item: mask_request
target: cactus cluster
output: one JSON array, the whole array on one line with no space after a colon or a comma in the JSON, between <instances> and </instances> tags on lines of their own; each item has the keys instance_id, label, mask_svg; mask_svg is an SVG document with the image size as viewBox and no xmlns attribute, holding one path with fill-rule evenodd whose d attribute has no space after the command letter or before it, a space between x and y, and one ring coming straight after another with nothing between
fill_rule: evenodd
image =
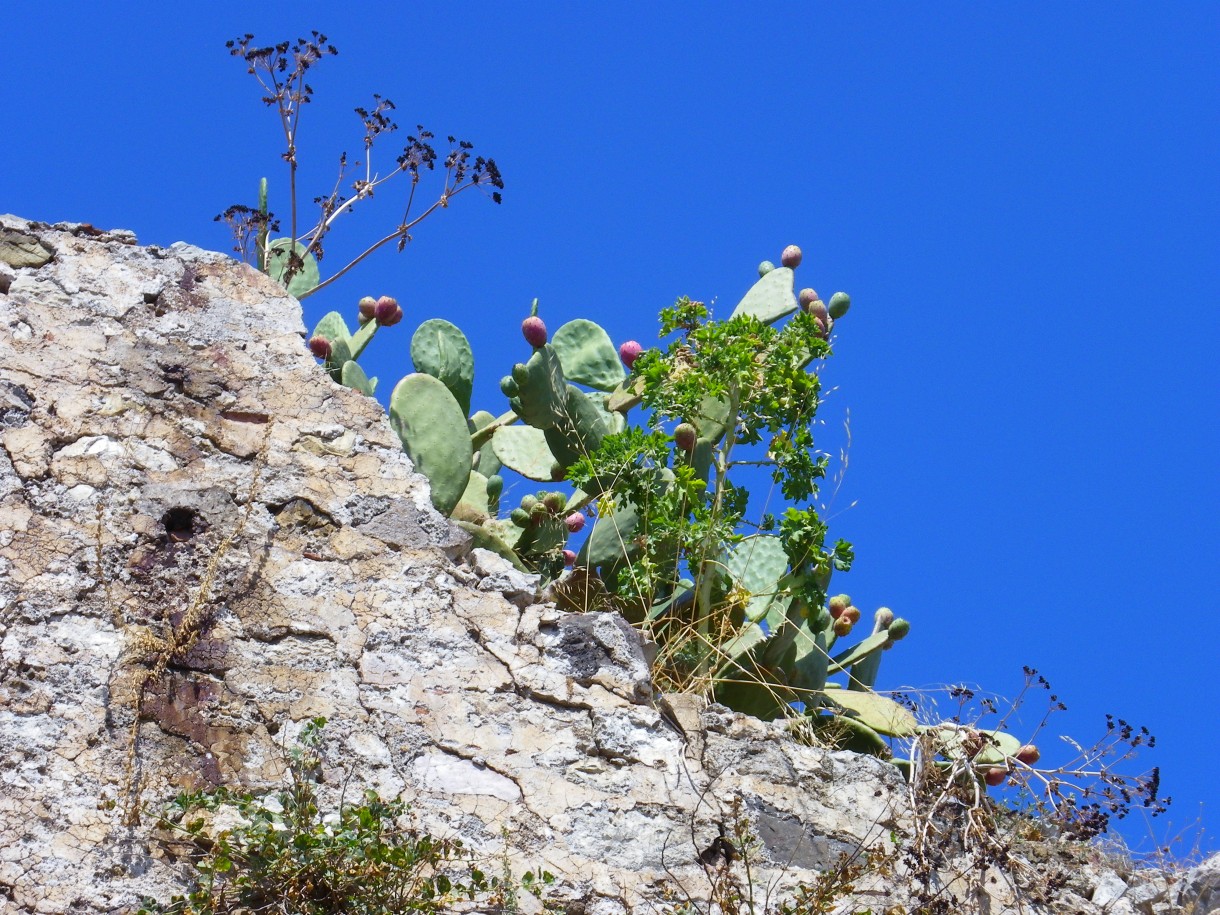
<instances>
[{"instance_id":1,"label":"cactus cluster","mask_svg":"<svg viewBox=\"0 0 1220 915\"><path fill-rule=\"evenodd\" d=\"M847 650L833 649L859 622L860 612L844 594L826 599L831 569L848 565L821 547L795 555L792 537L766 532L705 539L715 554L674 561L661 573L666 586L644 593L632 588L630 571L661 535L648 525L645 502L665 502L679 516L696 516L703 492L725 487L725 461L734 441L751 437L745 405L727 391L702 391L667 435L653 436L646 492L625 490L613 468L613 453L643 439L639 429L628 429L627 414L642 403L655 413L664 412L644 400L662 354L631 340L616 347L604 329L590 320L572 319L550 334L534 301L521 326L526 350L499 383L509 408L499 414L471 409L475 358L460 328L442 319L425 320L416 328L409 348L414 371L396 384L388 402L391 424L417 469L430 480L433 505L469 533L475 544L500 553L521 569L540 572L563 607L587 610L594 595L646 629L670 667L696 670L717 701L766 718L792 714L800 705L817 724L833 723L859 747L882 753L883 736L910 733L915 724L906 710L872 692L882 652L907 634L910 625L884 608L876 612L872 632ZM800 249L789 245L776 266L768 261L729 319L735 332L753 333L795 315L808 343L786 355L801 378L814 358L830 353L824 342L851 302L839 292L825 305L812 289L794 293L794 270L802 261ZM353 332L336 312L321 319L308 344L335 381L372 396L378 381L366 377L356 361L378 329L401 321L403 311L393 299L365 297L358 304L359 326ZM575 483L574 490L545 489L526 495L514 506L502 506L505 469L540 484ZM701 627L702 642L691 644L674 635ZM588 517L590 530L576 551L568 539L584 531ZM772 430L778 443L786 430ZM679 328L694 319L676 318Z\"/></svg>"}]
</instances>

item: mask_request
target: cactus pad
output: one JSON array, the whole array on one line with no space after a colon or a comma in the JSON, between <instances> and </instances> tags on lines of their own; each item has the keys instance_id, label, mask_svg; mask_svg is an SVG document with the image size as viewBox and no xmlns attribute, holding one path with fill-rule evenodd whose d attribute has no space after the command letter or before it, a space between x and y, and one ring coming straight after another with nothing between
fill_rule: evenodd
<instances>
[{"instance_id":1,"label":"cactus pad","mask_svg":"<svg viewBox=\"0 0 1220 915\"><path fill-rule=\"evenodd\" d=\"M390 399L390 422L417 470L429 479L433 504L442 514L449 515L462 497L468 483L473 461L473 452L465 414L447 387L431 375L417 373L405 376L395 387Z\"/></svg>"}]
</instances>

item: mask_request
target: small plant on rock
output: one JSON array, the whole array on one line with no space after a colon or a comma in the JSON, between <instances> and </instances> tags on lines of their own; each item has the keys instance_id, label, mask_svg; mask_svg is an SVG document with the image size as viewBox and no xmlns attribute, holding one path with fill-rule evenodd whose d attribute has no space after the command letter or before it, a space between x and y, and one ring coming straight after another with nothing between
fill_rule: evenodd
<instances>
[{"instance_id":1,"label":"small plant on rock","mask_svg":"<svg viewBox=\"0 0 1220 915\"><path fill-rule=\"evenodd\" d=\"M358 912L368 915L395 915L402 912L443 913L463 902L499 906L523 891L539 896L554 877L538 870L515 882L510 873L490 877L477 867L459 840L434 838L406 826L407 807L400 801L384 801L368 790L359 805L341 805L335 812L322 813L314 785L321 762L317 748L324 719L315 719L304 728L299 745L288 756L291 784L282 791L261 795L224 789L180 795L159 819L161 828L188 841L199 880L190 892L164 903L146 899L140 915L217 915L221 913L273 911L294 915Z\"/></svg>"}]
</instances>

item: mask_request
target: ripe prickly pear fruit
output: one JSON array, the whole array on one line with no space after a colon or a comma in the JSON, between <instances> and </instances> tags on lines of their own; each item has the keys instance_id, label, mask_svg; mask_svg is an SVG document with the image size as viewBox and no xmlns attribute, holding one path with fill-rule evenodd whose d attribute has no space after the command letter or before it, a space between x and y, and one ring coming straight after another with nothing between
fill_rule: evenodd
<instances>
[{"instance_id":1,"label":"ripe prickly pear fruit","mask_svg":"<svg viewBox=\"0 0 1220 915\"><path fill-rule=\"evenodd\" d=\"M831 598L828 605L831 616L836 620L842 616L844 612L851 604L851 600L849 596L845 594L840 594Z\"/></svg>"},{"instance_id":2,"label":"ripe prickly pear fruit","mask_svg":"<svg viewBox=\"0 0 1220 915\"><path fill-rule=\"evenodd\" d=\"M553 492L548 492L543 499L543 503L549 512L555 514L563 510L566 505L567 497L563 492L555 491Z\"/></svg>"},{"instance_id":3,"label":"ripe prickly pear fruit","mask_svg":"<svg viewBox=\"0 0 1220 915\"><path fill-rule=\"evenodd\" d=\"M1002 784L1007 778L1009 774L1008 770L1000 767L991 767L984 773L984 782L991 787L996 787Z\"/></svg>"},{"instance_id":4,"label":"ripe prickly pear fruit","mask_svg":"<svg viewBox=\"0 0 1220 915\"><path fill-rule=\"evenodd\" d=\"M1031 766L1037 763L1040 758L1040 752L1035 745L1029 744L1021 747L1015 755L1015 759L1026 765Z\"/></svg>"},{"instance_id":5,"label":"ripe prickly pear fruit","mask_svg":"<svg viewBox=\"0 0 1220 915\"><path fill-rule=\"evenodd\" d=\"M332 344L326 337L319 335L311 338L308 343L308 347L311 353L316 357L323 360L329 360L332 350Z\"/></svg>"},{"instance_id":6,"label":"ripe prickly pear fruit","mask_svg":"<svg viewBox=\"0 0 1220 915\"><path fill-rule=\"evenodd\" d=\"M400 322L403 317L403 311L394 298L387 296L383 296L376 301L374 316L380 326L388 327Z\"/></svg>"},{"instance_id":7,"label":"ripe prickly pear fruit","mask_svg":"<svg viewBox=\"0 0 1220 915\"><path fill-rule=\"evenodd\" d=\"M849 619L853 625L861 619L861 611L853 605L846 608L841 618Z\"/></svg>"},{"instance_id":8,"label":"ripe prickly pear fruit","mask_svg":"<svg viewBox=\"0 0 1220 915\"><path fill-rule=\"evenodd\" d=\"M835 620L833 627L834 634L839 637L844 637L850 633L853 625L851 620L845 615Z\"/></svg>"},{"instance_id":9,"label":"ripe prickly pear fruit","mask_svg":"<svg viewBox=\"0 0 1220 915\"><path fill-rule=\"evenodd\" d=\"M829 322L829 315L827 306L819 299L815 299L805 307L806 312L811 315L822 324L824 328L828 326Z\"/></svg>"},{"instance_id":10,"label":"ripe prickly pear fruit","mask_svg":"<svg viewBox=\"0 0 1220 915\"><path fill-rule=\"evenodd\" d=\"M540 348L547 343L548 335L546 327L542 319L535 315L531 315L522 322L522 332L525 339L530 345L536 349Z\"/></svg>"},{"instance_id":11,"label":"ripe prickly pear fruit","mask_svg":"<svg viewBox=\"0 0 1220 915\"><path fill-rule=\"evenodd\" d=\"M760 278L766 275L775 269L775 264L769 260L765 260L759 264L758 271Z\"/></svg>"},{"instance_id":12,"label":"ripe prickly pear fruit","mask_svg":"<svg viewBox=\"0 0 1220 915\"><path fill-rule=\"evenodd\" d=\"M510 375L505 375L500 382L500 389L507 397L512 398L517 396L520 390L517 381Z\"/></svg>"},{"instance_id":13,"label":"ripe prickly pear fruit","mask_svg":"<svg viewBox=\"0 0 1220 915\"><path fill-rule=\"evenodd\" d=\"M674 438L675 446L688 454L694 450L697 440L697 432L695 428L692 424L683 422L674 429Z\"/></svg>"},{"instance_id":14,"label":"ripe prickly pear fruit","mask_svg":"<svg viewBox=\"0 0 1220 915\"><path fill-rule=\"evenodd\" d=\"M562 553L565 567L570 568L574 566L578 555L573 551L569 549L564 549Z\"/></svg>"},{"instance_id":15,"label":"ripe prickly pear fruit","mask_svg":"<svg viewBox=\"0 0 1220 915\"><path fill-rule=\"evenodd\" d=\"M528 526L530 521L530 512L523 508L516 508L510 514L510 520L516 527L524 528Z\"/></svg>"},{"instance_id":16,"label":"ripe prickly pear fruit","mask_svg":"<svg viewBox=\"0 0 1220 915\"><path fill-rule=\"evenodd\" d=\"M370 296L363 296L358 303L359 315L358 320L362 326L375 317L375 313L377 300Z\"/></svg>"},{"instance_id":17,"label":"ripe prickly pear fruit","mask_svg":"<svg viewBox=\"0 0 1220 915\"><path fill-rule=\"evenodd\" d=\"M784 267L795 268L799 266L802 260L802 251L797 245L788 245L783 251L781 255L781 263Z\"/></svg>"},{"instance_id":18,"label":"ripe prickly pear fruit","mask_svg":"<svg viewBox=\"0 0 1220 915\"><path fill-rule=\"evenodd\" d=\"M619 349L619 354L622 361L630 371L636 359L642 351L642 347L636 340L630 340L623 343Z\"/></svg>"},{"instance_id":19,"label":"ripe prickly pear fruit","mask_svg":"<svg viewBox=\"0 0 1220 915\"><path fill-rule=\"evenodd\" d=\"M574 512L565 518L565 524L570 533L577 533L581 531L585 525L585 516L579 512Z\"/></svg>"},{"instance_id":20,"label":"ripe prickly pear fruit","mask_svg":"<svg viewBox=\"0 0 1220 915\"><path fill-rule=\"evenodd\" d=\"M847 313L851 304L850 296L844 292L836 292L831 298L828 307L830 317L837 320Z\"/></svg>"},{"instance_id":21,"label":"ripe prickly pear fruit","mask_svg":"<svg viewBox=\"0 0 1220 915\"><path fill-rule=\"evenodd\" d=\"M902 618L896 618L889 626L887 630L891 642L900 640L908 634L910 630L910 622Z\"/></svg>"}]
</instances>

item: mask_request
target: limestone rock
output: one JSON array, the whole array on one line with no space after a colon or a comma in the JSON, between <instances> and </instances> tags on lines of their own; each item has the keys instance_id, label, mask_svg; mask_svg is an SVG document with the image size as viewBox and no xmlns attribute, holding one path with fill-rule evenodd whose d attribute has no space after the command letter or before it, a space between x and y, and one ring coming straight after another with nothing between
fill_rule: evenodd
<instances>
[{"instance_id":1,"label":"limestone rock","mask_svg":"<svg viewBox=\"0 0 1220 915\"><path fill-rule=\"evenodd\" d=\"M711 707L653 696L648 645L616 614L564 614L535 596L535 582L485 550L467 551L467 537L438 515L377 402L331 382L305 348L299 304L265 276L222 255L179 244L166 249L136 246L130 234L70 225L50 226L0 216L0 653L0 913L131 912L145 895L164 900L183 890L188 871L156 837L150 817L179 791L221 785L270 790L282 786L284 752L308 720L324 715L322 791L331 803L365 788L409 800L424 829L462 837L477 854L558 875L553 901L568 912L670 911L687 902L705 912L713 895L735 886L762 907L871 850L879 864L855 883L842 911L914 906L912 866L890 839L911 835L916 813L897 770L878 760L799 745L782 728ZM1063 910L1017 877L955 866L952 848L933 875L940 898L987 904L993 913ZM725 848L739 829L753 833L751 885ZM1075 912L1099 912L1082 885ZM1191 887L1196 912L1213 884Z\"/></svg>"}]
</instances>

